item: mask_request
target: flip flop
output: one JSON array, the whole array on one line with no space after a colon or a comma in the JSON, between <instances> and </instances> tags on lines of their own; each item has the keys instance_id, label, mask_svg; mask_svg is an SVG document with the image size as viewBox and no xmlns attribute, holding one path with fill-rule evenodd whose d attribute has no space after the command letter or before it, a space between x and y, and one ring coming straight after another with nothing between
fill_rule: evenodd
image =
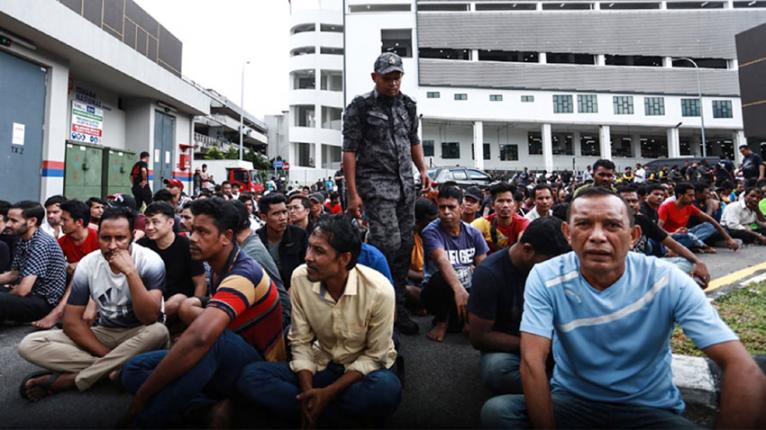
<instances>
[{"instance_id":1,"label":"flip flop","mask_svg":"<svg viewBox=\"0 0 766 430\"><path fill-rule=\"evenodd\" d=\"M41 399L34 400L30 398L27 394L26 390L26 386L27 382L33 379L46 375L50 375L47 381L43 384L37 386L47 392L46 396L52 394L51 388L60 375L59 373L54 372L46 370L40 370L32 373L26 376L22 381L19 387L19 393L21 397L31 402L34 402Z\"/></svg>"}]
</instances>

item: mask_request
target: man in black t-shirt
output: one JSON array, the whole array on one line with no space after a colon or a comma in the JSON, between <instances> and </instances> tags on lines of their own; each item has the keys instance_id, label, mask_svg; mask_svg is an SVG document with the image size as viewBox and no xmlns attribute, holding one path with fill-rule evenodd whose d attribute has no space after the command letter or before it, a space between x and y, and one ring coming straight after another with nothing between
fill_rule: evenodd
<instances>
[{"instance_id":1,"label":"man in black t-shirt","mask_svg":"<svg viewBox=\"0 0 766 430\"><path fill-rule=\"evenodd\" d=\"M137 243L154 251L160 256L165 264L165 313L169 318L176 315L181 304L184 300L192 296L203 297L207 296L207 289L204 266L201 261L196 261L191 259L189 240L185 237L173 233L174 218L174 208L166 202L156 202L149 205L145 212L146 219L145 228L146 237L140 239Z\"/></svg>"},{"instance_id":2,"label":"man in black t-shirt","mask_svg":"<svg viewBox=\"0 0 766 430\"><path fill-rule=\"evenodd\" d=\"M751 148L748 145L744 144L739 147L740 152L743 156L742 167L742 173L746 180L754 179L761 180L766 178L766 165L764 165L761 157L753 152Z\"/></svg>"},{"instance_id":3,"label":"man in black t-shirt","mask_svg":"<svg viewBox=\"0 0 766 430\"><path fill-rule=\"evenodd\" d=\"M495 395L508 394L518 394L522 392L520 372L520 336L519 329L524 302L524 286L529 272L534 265L571 250L561 231L562 220L554 217L546 217L537 219L530 223L517 243L505 250L494 252L474 270L468 308L470 315L469 335L472 345L482 352L480 373L482 381Z\"/></svg>"},{"instance_id":4,"label":"man in black t-shirt","mask_svg":"<svg viewBox=\"0 0 766 430\"><path fill-rule=\"evenodd\" d=\"M140 160L135 163L130 173L132 186L131 190L136 202L138 211L145 204L148 206L152 201L152 192L148 182L149 174L148 164L149 160L149 153L144 151L140 155Z\"/></svg>"}]
</instances>

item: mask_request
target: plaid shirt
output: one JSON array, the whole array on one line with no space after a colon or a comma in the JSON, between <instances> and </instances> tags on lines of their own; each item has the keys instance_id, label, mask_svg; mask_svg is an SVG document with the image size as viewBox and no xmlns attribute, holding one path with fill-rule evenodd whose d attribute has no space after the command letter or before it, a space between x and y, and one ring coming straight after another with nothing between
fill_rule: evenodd
<instances>
[{"instance_id":1,"label":"plaid shirt","mask_svg":"<svg viewBox=\"0 0 766 430\"><path fill-rule=\"evenodd\" d=\"M66 262L63 252L53 237L38 229L30 240L18 240L11 269L19 271L19 279L32 275L36 275L37 279L30 293L43 298L52 306L56 306L64 293L66 285Z\"/></svg>"}]
</instances>

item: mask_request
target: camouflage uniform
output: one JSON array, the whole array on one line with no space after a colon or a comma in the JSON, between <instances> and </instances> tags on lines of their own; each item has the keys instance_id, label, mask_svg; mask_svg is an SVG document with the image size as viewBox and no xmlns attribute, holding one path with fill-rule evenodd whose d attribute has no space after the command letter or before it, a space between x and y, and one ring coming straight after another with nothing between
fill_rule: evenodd
<instances>
[{"instance_id":1,"label":"camouflage uniform","mask_svg":"<svg viewBox=\"0 0 766 430\"><path fill-rule=\"evenodd\" d=\"M395 97L380 96L375 90L365 95L355 97L346 108L343 121L343 152L356 152L356 186L363 203L363 210L369 221L368 242L382 251L387 258L392 273L399 302L403 301L403 292L406 281L414 239L413 232L415 221L414 211L415 191L411 152L411 146L420 144L415 101L401 93Z\"/></svg>"}]
</instances>

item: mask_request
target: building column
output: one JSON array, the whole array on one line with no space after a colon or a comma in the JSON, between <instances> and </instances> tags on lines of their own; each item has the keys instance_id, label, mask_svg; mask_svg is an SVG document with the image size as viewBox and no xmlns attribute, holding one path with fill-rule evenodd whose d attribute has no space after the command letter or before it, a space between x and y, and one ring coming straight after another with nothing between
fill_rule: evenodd
<instances>
[{"instance_id":1,"label":"building column","mask_svg":"<svg viewBox=\"0 0 766 430\"><path fill-rule=\"evenodd\" d=\"M675 158L680 157L679 129L676 127L667 129L668 158Z\"/></svg>"},{"instance_id":2,"label":"building column","mask_svg":"<svg viewBox=\"0 0 766 430\"><path fill-rule=\"evenodd\" d=\"M552 131L551 124L543 124L541 129L542 143L542 149L544 161L545 170L549 173L553 172L554 166L553 158L552 141Z\"/></svg>"},{"instance_id":3,"label":"building column","mask_svg":"<svg viewBox=\"0 0 766 430\"><path fill-rule=\"evenodd\" d=\"M632 156L635 158L641 158L641 146L640 141L641 137L640 134L632 134L631 137L631 148Z\"/></svg>"},{"instance_id":4,"label":"building column","mask_svg":"<svg viewBox=\"0 0 766 430\"><path fill-rule=\"evenodd\" d=\"M725 6L728 9L734 9L734 0L727 0Z\"/></svg>"},{"instance_id":5,"label":"building column","mask_svg":"<svg viewBox=\"0 0 766 430\"><path fill-rule=\"evenodd\" d=\"M663 67L667 68L671 68L673 67L672 62L672 57L663 57Z\"/></svg>"},{"instance_id":6,"label":"building column","mask_svg":"<svg viewBox=\"0 0 766 430\"><path fill-rule=\"evenodd\" d=\"M742 162L742 156L739 150L739 146L748 144L747 139L743 130L739 130L734 132L733 141L735 160L735 165L740 165Z\"/></svg>"},{"instance_id":7,"label":"building column","mask_svg":"<svg viewBox=\"0 0 766 430\"><path fill-rule=\"evenodd\" d=\"M612 160L611 145L611 135L610 126L606 125L601 125L599 131L600 157L602 159Z\"/></svg>"},{"instance_id":8,"label":"building column","mask_svg":"<svg viewBox=\"0 0 766 430\"><path fill-rule=\"evenodd\" d=\"M596 65L599 66L605 66L605 54L597 54L596 57Z\"/></svg>"},{"instance_id":9,"label":"building column","mask_svg":"<svg viewBox=\"0 0 766 430\"><path fill-rule=\"evenodd\" d=\"M318 142L314 143L314 164L315 168L322 168L322 143Z\"/></svg>"},{"instance_id":10,"label":"building column","mask_svg":"<svg viewBox=\"0 0 766 430\"><path fill-rule=\"evenodd\" d=\"M484 168L483 149L483 121L474 121L473 128L473 136L474 158L474 167L478 169L483 170Z\"/></svg>"},{"instance_id":11,"label":"building column","mask_svg":"<svg viewBox=\"0 0 766 430\"><path fill-rule=\"evenodd\" d=\"M660 1L660 9L662 10L666 10L667 8L667 1Z\"/></svg>"},{"instance_id":12,"label":"building column","mask_svg":"<svg viewBox=\"0 0 766 430\"><path fill-rule=\"evenodd\" d=\"M581 135L579 131L574 131L572 135L573 135L573 156L577 157L582 155L581 146Z\"/></svg>"},{"instance_id":13,"label":"building column","mask_svg":"<svg viewBox=\"0 0 766 430\"><path fill-rule=\"evenodd\" d=\"M547 53L545 52L539 52L538 55L539 55L538 60L539 63L542 64L546 64L547 62Z\"/></svg>"},{"instance_id":14,"label":"building column","mask_svg":"<svg viewBox=\"0 0 766 430\"><path fill-rule=\"evenodd\" d=\"M602 9L600 7L600 3L597 1L593 3L593 10L598 10Z\"/></svg>"},{"instance_id":15,"label":"building column","mask_svg":"<svg viewBox=\"0 0 766 430\"><path fill-rule=\"evenodd\" d=\"M543 10L543 6L542 2L540 2L538 1L536 5L536 10L541 11Z\"/></svg>"},{"instance_id":16,"label":"building column","mask_svg":"<svg viewBox=\"0 0 766 430\"><path fill-rule=\"evenodd\" d=\"M470 60L473 61L479 61L479 50L477 49L472 49L471 51L471 55Z\"/></svg>"}]
</instances>

